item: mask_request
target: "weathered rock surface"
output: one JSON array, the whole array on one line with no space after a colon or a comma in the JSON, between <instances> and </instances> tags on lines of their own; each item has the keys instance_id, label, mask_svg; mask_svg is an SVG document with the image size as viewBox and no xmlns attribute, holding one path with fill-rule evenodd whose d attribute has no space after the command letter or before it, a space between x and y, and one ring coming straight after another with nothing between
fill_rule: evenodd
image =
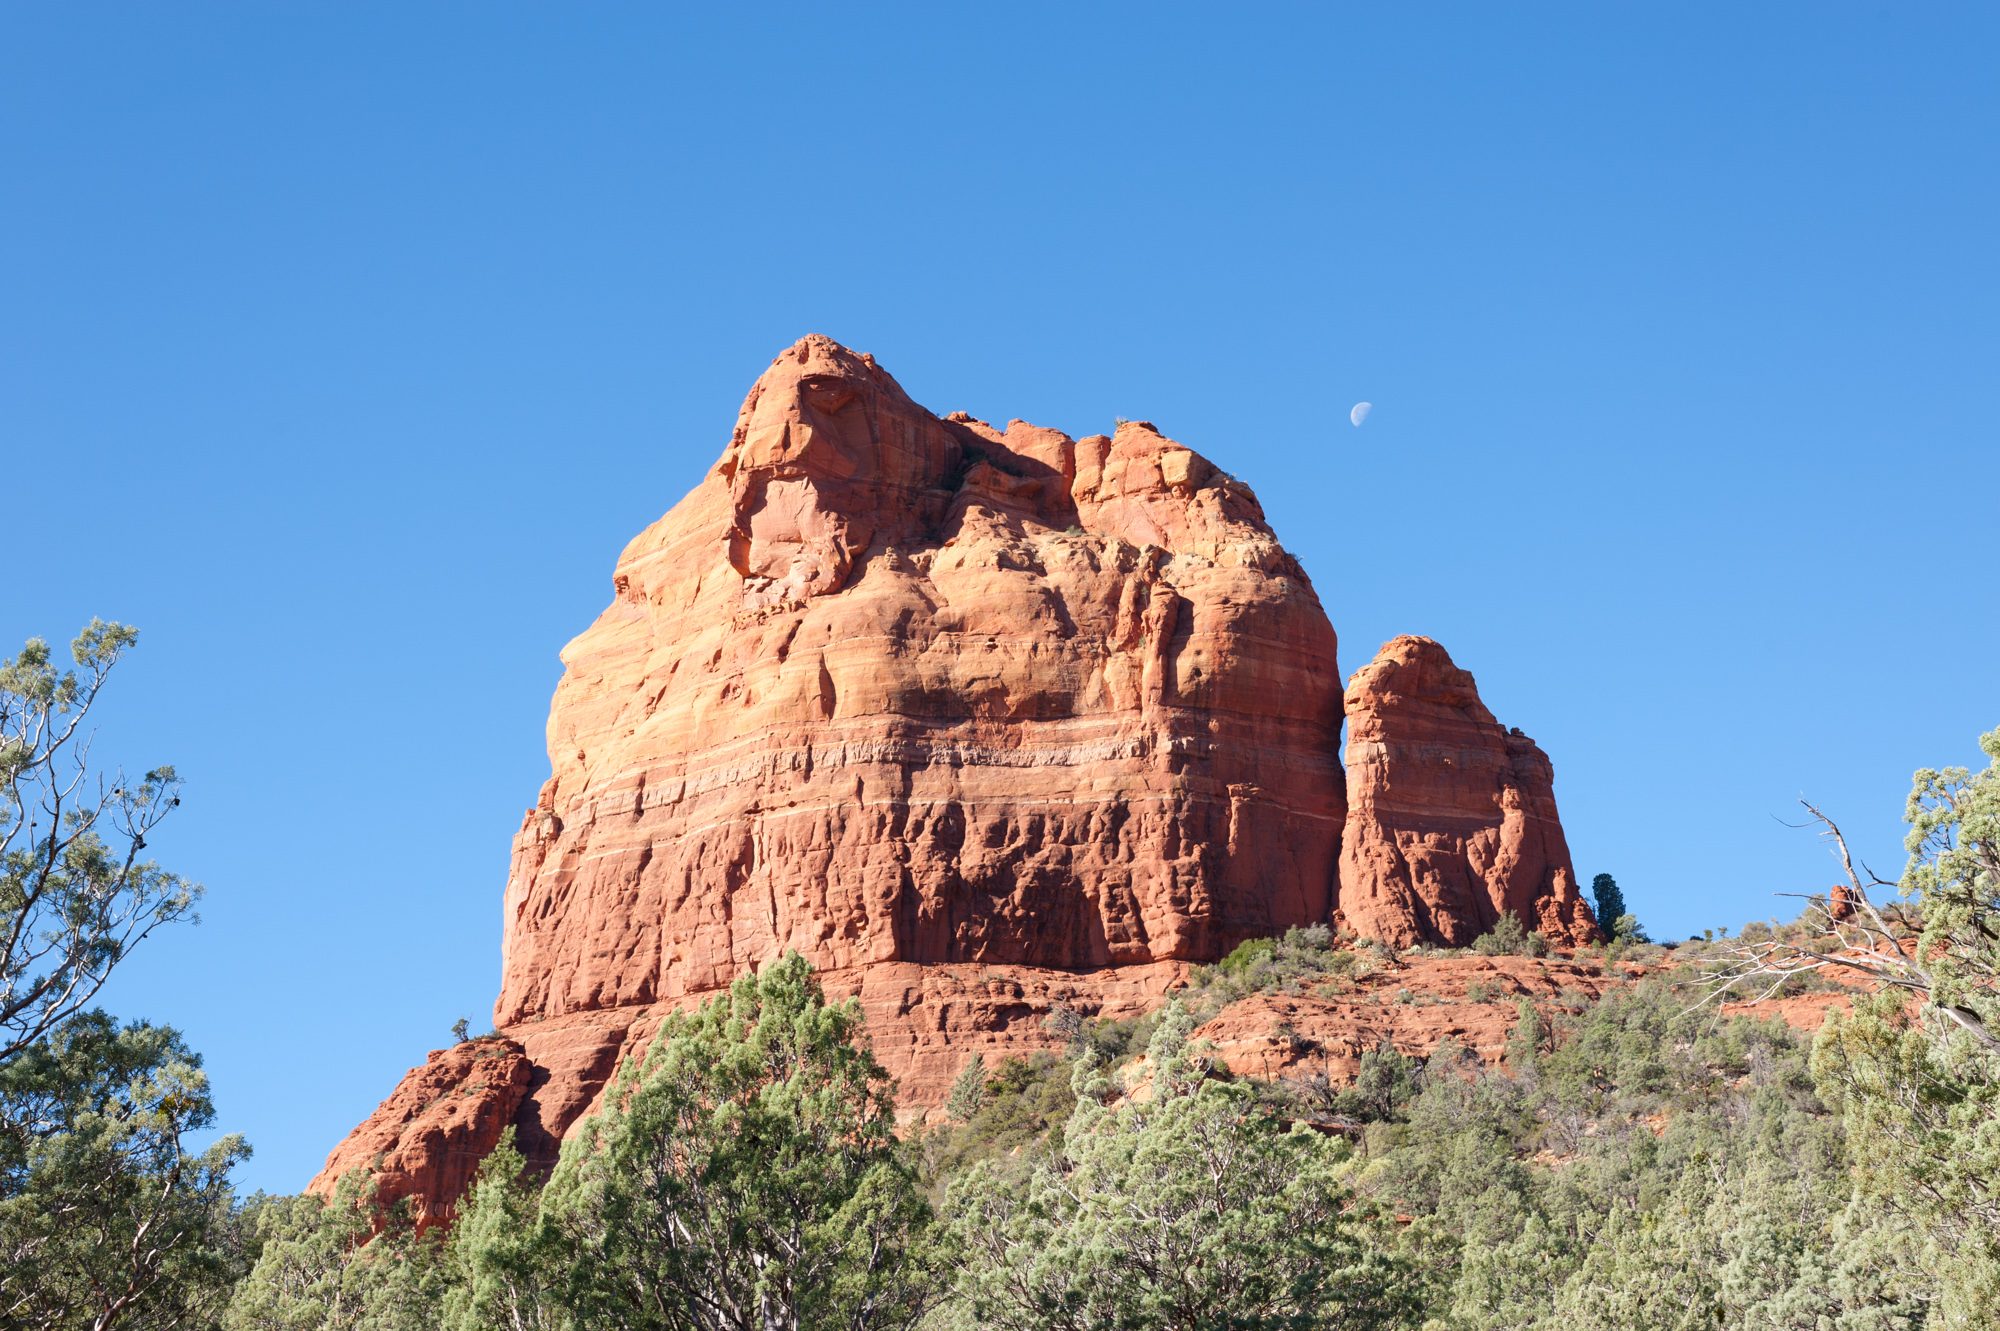
<instances>
[{"instance_id":1,"label":"weathered rock surface","mask_svg":"<svg viewBox=\"0 0 2000 1331\"><path fill-rule=\"evenodd\" d=\"M486 1037L429 1054L426 1063L410 1071L387 1100L337 1147L308 1189L329 1194L343 1175L355 1170L373 1172L376 1207L382 1211L407 1198L419 1228L450 1219L452 1205L472 1181L480 1161L496 1147L506 1127L515 1121L536 1070L518 1043L502 1037Z\"/></svg>"},{"instance_id":2,"label":"weathered rock surface","mask_svg":"<svg viewBox=\"0 0 2000 1331\"><path fill-rule=\"evenodd\" d=\"M907 1116L918 1119L944 1103L963 1064L980 1054L991 1064L1042 1050L1059 1052L1064 1045L1047 1021L1060 1008L1086 1018L1124 1019L1145 1013L1188 977L1186 964L1163 962L1076 972L1037 967L890 962L818 973L830 998L859 1001L876 1056L896 1078L898 1100ZM517 1139L525 1155L544 1166L552 1164L564 1135L595 1103L619 1065L646 1050L666 1013L708 996L691 994L659 1004L578 1012L509 1028L534 1068L534 1079L516 1114Z\"/></svg>"},{"instance_id":3,"label":"weathered rock surface","mask_svg":"<svg viewBox=\"0 0 2000 1331\"><path fill-rule=\"evenodd\" d=\"M1238 1001L1195 1030L1195 1038L1208 1041L1232 1074L1268 1079L1323 1080L1334 1088L1352 1083L1363 1055L1385 1043L1413 1056L1427 1056L1447 1039L1455 1040L1487 1065L1500 1065L1524 999L1546 1013L1587 1001L1638 978L1638 967L1606 967L1596 959L1469 955L1413 956L1379 967L1351 981L1326 982L1298 994L1258 993Z\"/></svg>"},{"instance_id":4,"label":"weathered rock surface","mask_svg":"<svg viewBox=\"0 0 2000 1331\"><path fill-rule=\"evenodd\" d=\"M1580 895L1554 800L1552 765L1537 745L1518 730L1503 729L1480 701L1473 679L1432 639L1405 635L1388 642L1373 661L1355 673L1346 690L1348 813L1339 866L1339 919L1358 934L1403 946L1423 941L1463 947L1490 930L1503 913L1511 913L1561 946L1595 939L1596 926Z\"/></svg>"},{"instance_id":5,"label":"weathered rock surface","mask_svg":"<svg viewBox=\"0 0 2000 1331\"><path fill-rule=\"evenodd\" d=\"M786 351L749 392L731 443L701 486L624 550L612 606L568 648L548 727L553 773L518 837L506 897L500 1027L709 991L791 947L825 970L903 961L1087 968L1214 957L1241 939L1328 916L1342 806L1335 636L1304 574L1271 534L1250 491L1142 422L1080 441L1016 422L1005 431L924 412L872 361L815 336Z\"/></svg>"},{"instance_id":6,"label":"weathered rock surface","mask_svg":"<svg viewBox=\"0 0 2000 1331\"><path fill-rule=\"evenodd\" d=\"M724 453L699 486L623 551L609 609L568 647L547 730L553 772L513 843L496 1024L526 1067L524 1090L505 1108L529 1157L546 1164L620 1064L650 1039L663 1013L718 991L740 973L798 949L835 996L856 995L907 1113L941 1105L963 1063L1054 1047L1043 1022L1055 1008L1119 1018L1154 1007L1193 963L1217 960L1241 940L1335 919L1397 941L1462 941L1505 904L1565 940L1587 935L1539 750L1504 735L1472 696L1447 706L1419 687L1413 710L1372 685L1355 695L1381 781L1364 781L1360 895L1335 899L1350 781L1338 760L1343 701L1334 632L1305 574L1274 538L1248 488L1143 421L1090 437L925 412L870 358L813 336L785 351L753 386ZM354 1164L389 1161L442 1212L470 1174L423 1167L435 1077L423 1068L333 1157L316 1188ZM1399 879L1377 850L1420 848L1425 871ZM1439 756L1468 764L1442 780L1419 769Z\"/></svg>"}]
</instances>

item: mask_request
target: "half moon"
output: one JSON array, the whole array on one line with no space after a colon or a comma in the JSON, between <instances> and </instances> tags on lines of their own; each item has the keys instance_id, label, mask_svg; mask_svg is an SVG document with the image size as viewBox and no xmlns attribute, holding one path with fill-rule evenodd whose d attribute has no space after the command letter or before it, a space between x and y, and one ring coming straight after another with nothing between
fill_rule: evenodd
<instances>
[{"instance_id":1,"label":"half moon","mask_svg":"<svg viewBox=\"0 0 2000 1331\"><path fill-rule=\"evenodd\" d=\"M1354 427L1359 428L1365 421L1372 410L1372 402L1363 401L1355 404L1350 412L1350 421Z\"/></svg>"}]
</instances>

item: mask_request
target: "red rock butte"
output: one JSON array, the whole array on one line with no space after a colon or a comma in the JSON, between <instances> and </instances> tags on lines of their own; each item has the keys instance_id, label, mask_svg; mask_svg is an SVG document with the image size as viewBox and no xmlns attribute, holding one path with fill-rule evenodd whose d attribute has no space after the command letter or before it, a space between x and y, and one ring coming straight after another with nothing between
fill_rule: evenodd
<instances>
[{"instance_id":1,"label":"red rock butte","mask_svg":"<svg viewBox=\"0 0 2000 1331\"><path fill-rule=\"evenodd\" d=\"M830 993L859 995L876 1048L911 1112L940 1105L962 1064L1053 1046L1042 1020L1056 1006L1117 1017L1155 1006L1193 963L1214 962L1242 940L1327 921L1392 942L1465 943L1511 910L1561 944L1590 938L1540 749L1494 722L1465 674L1428 638L1398 638L1343 691L1333 629L1306 574L1275 538L1248 487L1144 421L1089 437L926 412L870 357L812 335L782 353L749 391L728 445L702 482L619 556L610 607L566 649L547 728L552 771L513 844L495 1037L432 1056L332 1156L312 1187L323 1190L350 1168L374 1168L384 1202L412 1196L422 1217L441 1219L505 1126L543 1164L662 1015L795 948L819 969Z\"/></svg>"}]
</instances>

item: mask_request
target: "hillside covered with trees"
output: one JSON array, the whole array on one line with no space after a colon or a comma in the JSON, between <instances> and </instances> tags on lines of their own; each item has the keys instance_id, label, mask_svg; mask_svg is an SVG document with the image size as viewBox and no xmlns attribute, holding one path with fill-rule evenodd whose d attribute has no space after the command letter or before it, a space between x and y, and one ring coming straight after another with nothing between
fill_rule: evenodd
<instances>
[{"instance_id":1,"label":"hillside covered with trees","mask_svg":"<svg viewBox=\"0 0 2000 1331\"><path fill-rule=\"evenodd\" d=\"M92 767L76 737L133 631L94 622L62 668L38 641L0 667L0 784L0 1326L44 1328L689 1328L1177 1328L1974 1328L2000 1321L2000 730L1983 737L1988 767L1918 772L1908 805L1910 861L1895 890L1857 874L1794 923L1666 951L1625 928L1578 956L1641 962L1643 979L1553 1005L1522 1004L1503 1059L1490 1065L1449 1040L1418 1059L1387 1045L1367 1053L1351 1086L1231 1076L1192 1032L1229 1000L1347 983L1372 950L1321 928L1245 945L1144 1018L1073 1023L1064 1052L968 1067L939 1122L903 1128L854 1004L831 1002L796 954L668 1021L542 1178L509 1143L488 1158L453 1224L420 1227L371 1207L371 1179L357 1171L332 1198L237 1196L229 1177L246 1144L210 1134L213 1114L199 1056L169 1027L111 1017L93 999L129 950L191 910L199 890L147 858L148 839L181 798L171 768L128 779ZM1733 1002L1827 990L1829 972L1848 977L1817 1031L1803 1033ZM1475 949L1535 952L1543 941L1510 918Z\"/></svg>"}]
</instances>

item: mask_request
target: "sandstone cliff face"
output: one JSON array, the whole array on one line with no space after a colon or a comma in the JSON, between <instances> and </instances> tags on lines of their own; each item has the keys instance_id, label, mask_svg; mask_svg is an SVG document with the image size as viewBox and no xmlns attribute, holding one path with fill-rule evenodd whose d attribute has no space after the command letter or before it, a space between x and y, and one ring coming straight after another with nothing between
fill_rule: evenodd
<instances>
[{"instance_id":1,"label":"sandstone cliff face","mask_svg":"<svg viewBox=\"0 0 2000 1331\"><path fill-rule=\"evenodd\" d=\"M1364 745L1346 773L1338 762L1343 703L1334 632L1302 570L1278 543L1246 487L1142 421L1082 440L1029 425L930 415L870 358L812 336L785 351L753 386L722 456L695 490L628 546L616 565L612 605L570 645L547 727L552 773L514 842L496 1023L527 1071L518 1097L487 1097L542 1164L671 1008L695 1002L791 948L812 960L830 994L859 998L875 1046L911 1113L941 1104L963 1063L1053 1046L1043 1020L1058 1006L1086 1016L1133 1016L1241 940L1332 919L1394 941L1465 941L1508 907L1566 939L1587 935L1538 749L1500 731L1447 659L1406 679L1377 662L1346 698ZM341 1148L313 1187L379 1157L443 1209L465 1179L424 1165L435 1058ZM1340 852L1350 786L1365 804L1351 863Z\"/></svg>"},{"instance_id":2,"label":"sandstone cliff face","mask_svg":"<svg viewBox=\"0 0 2000 1331\"><path fill-rule=\"evenodd\" d=\"M815 336L784 353L749 393L731 443L704 483L623 552L612 606L568 647L548 729L554 771L517 840L506 898L501 1027L717 989L742 970L796 948L823 970L894 962L1015 964L1075 969L1212 957L1241 939L1327 916L1342 811L1335 636L1301 569L1278 545L1248 490L1142 422L1079 441L1016 422L1005 431L926 413L874 362Z\"/></svg>"},{"instance_id":3,"label":"sandstone cliff face","mask_svg":"<svg viewBox=\"0 0 2000 1331\"><path fill-rule=\"evenodd\" d=\"M1580 895L1554 800L1552 765L1530 738L1500 726L1479 700L1473 679L1432 639L1402 635L1353 676L1346 691L1348 816L1340 856L1339 918L1356 933L1400 945L1426 941L1461 947L1490 930L1503 912L1513 914L1557 944L1572 945L1596 938L1595 925Z\"/></svg>"}]
</instances>

